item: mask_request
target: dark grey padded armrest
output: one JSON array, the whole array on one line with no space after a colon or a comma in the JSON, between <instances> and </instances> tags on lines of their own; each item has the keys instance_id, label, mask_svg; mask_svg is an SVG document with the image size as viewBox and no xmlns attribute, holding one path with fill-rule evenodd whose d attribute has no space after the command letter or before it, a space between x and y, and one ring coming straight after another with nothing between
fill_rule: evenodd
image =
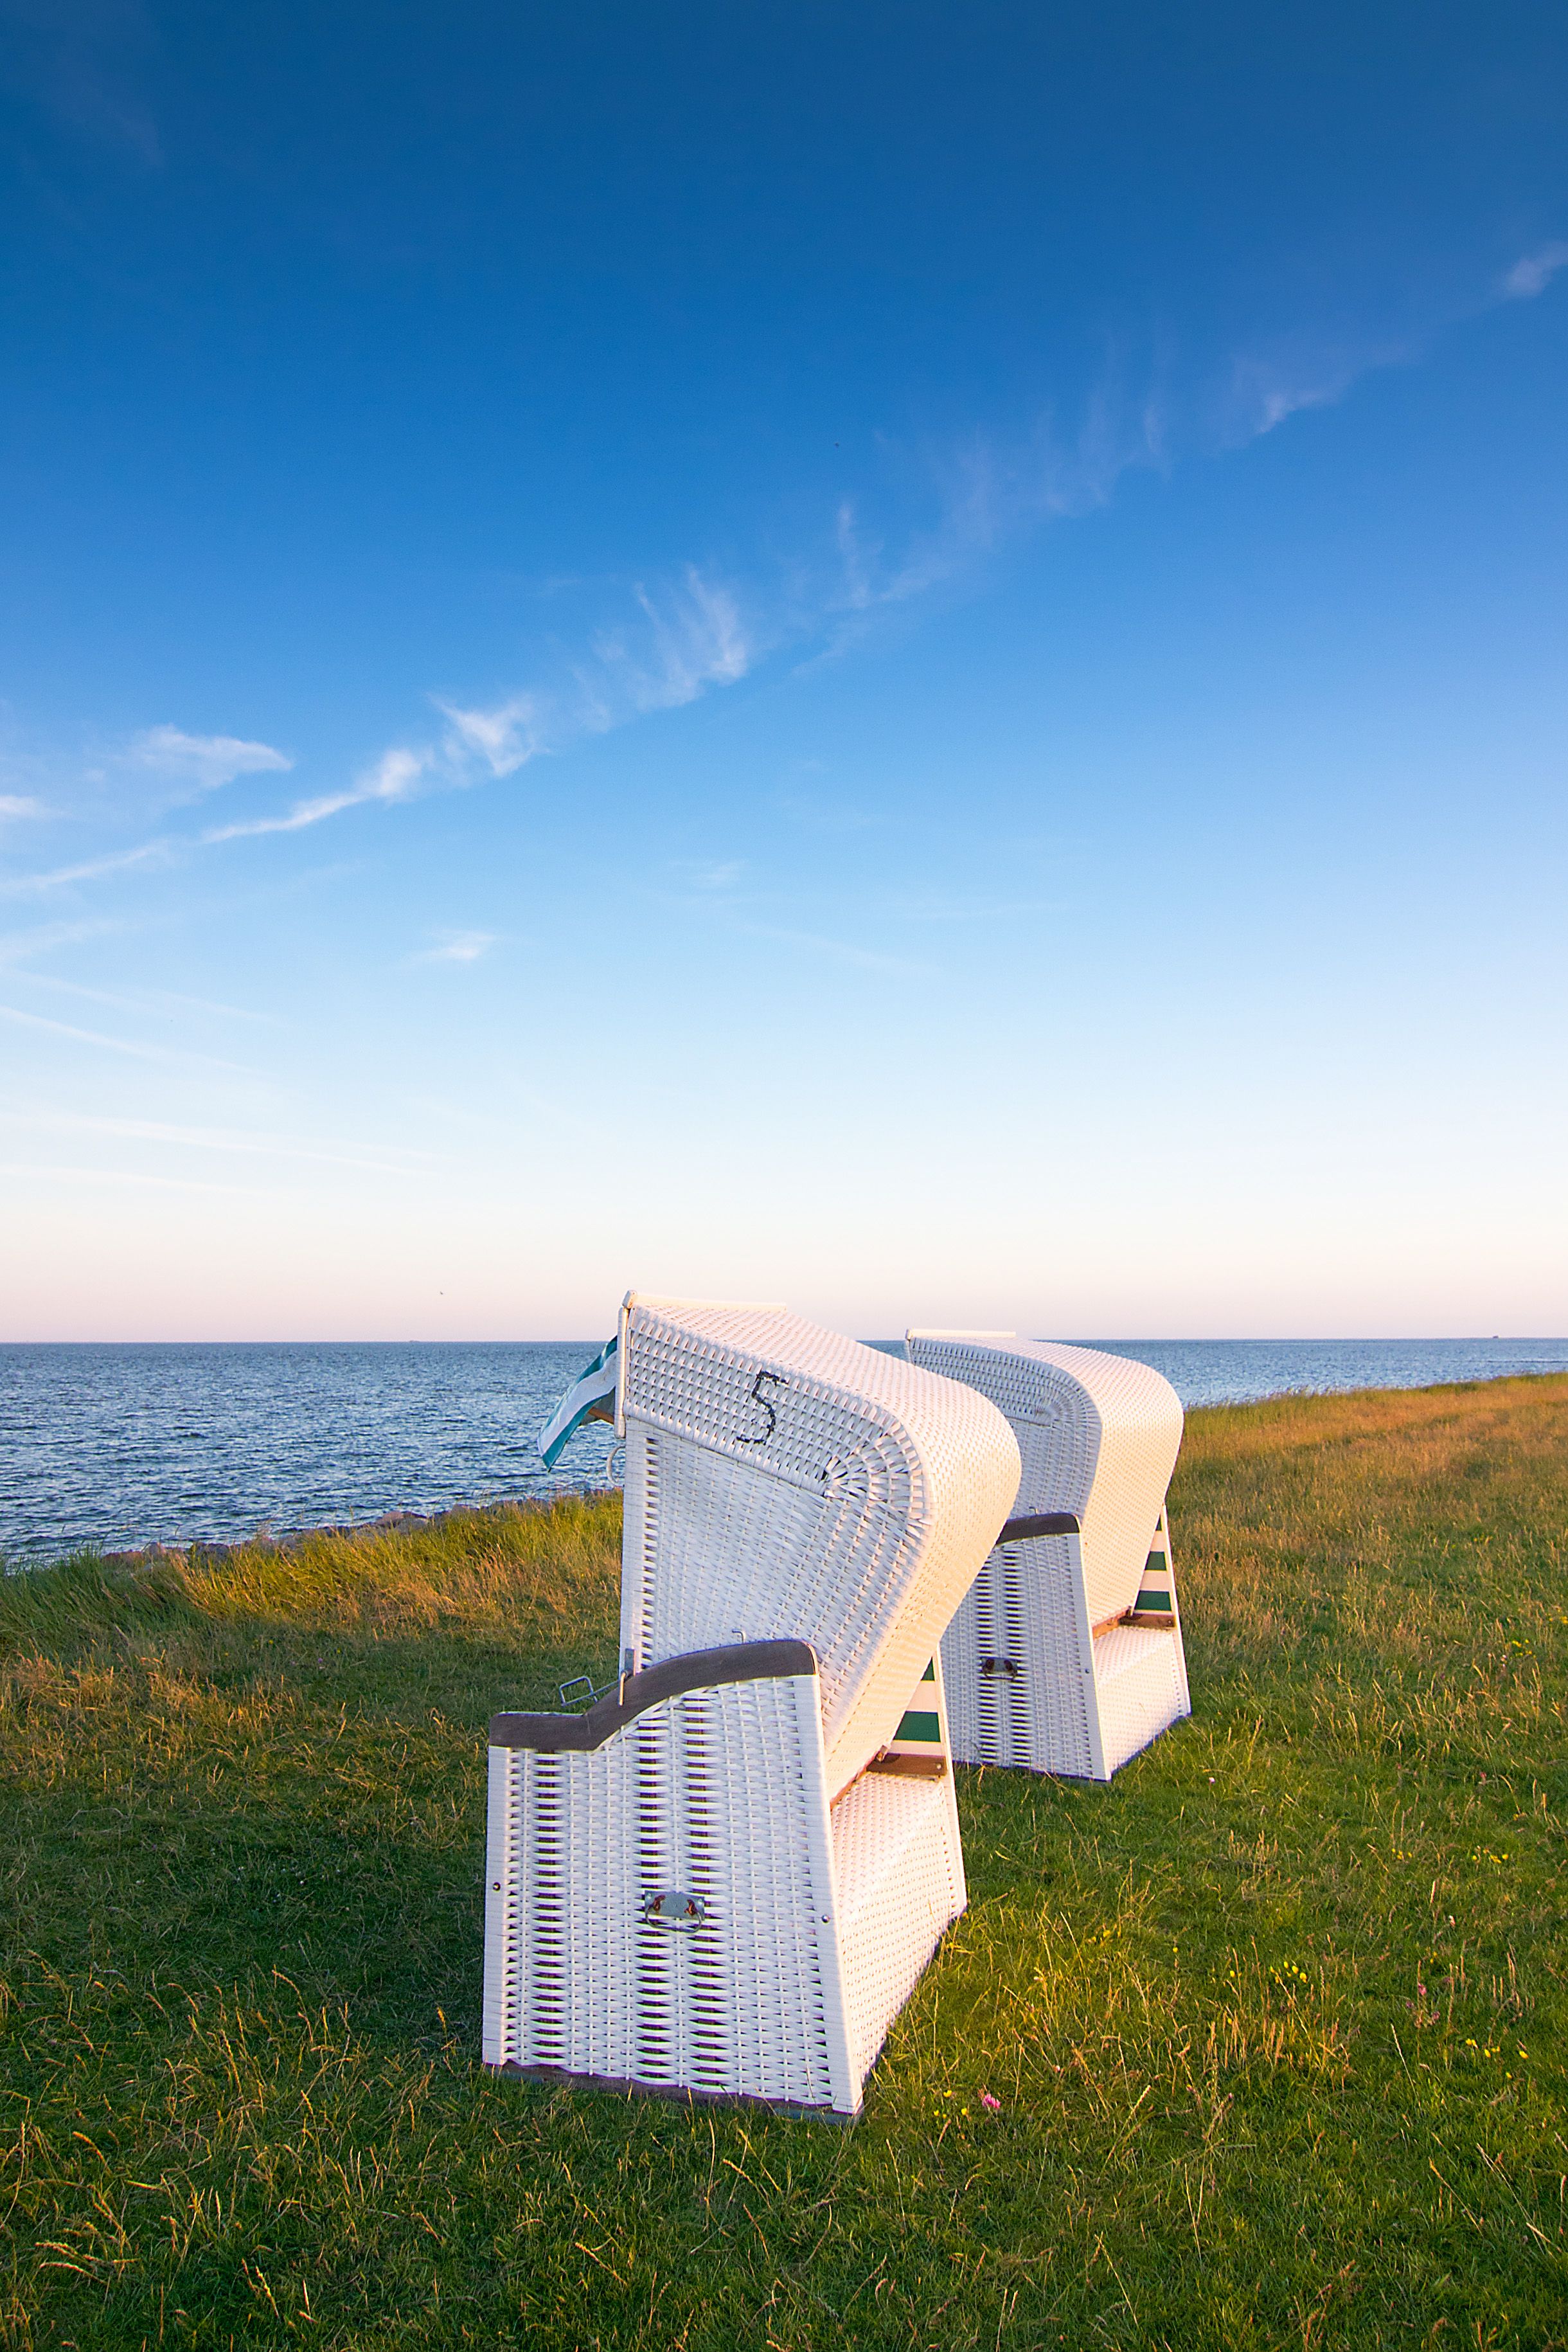
<instances>
[{"instance_id":1,"label":"dark grey padded armrest","mask_svg":"<svg viewBox=\"0 0 1568 2352\"><path fill-rule=\"evenodd\" d=\"M1080 1520L1075 1514L1069 1512L1055 1512L1047 1514L1021 1517L1009 1520L1002 1528L997 1539L997 1545L1081 1532Z\"/></svg>"},{"instance_id":2,"label":"dark grey padded armrest","mask_svg":"<svg viewBox=\"0 0 1568 2352\"><path fill-rule=\"evenodd\" d=\"M655 1704L691 1690L750 1681L818 1675L818 1661L810 1645L801 1641L774 1640L733 1644L682 1655L622 1679L617 1696L608 1696L580 1715L502 1713L490 1718L489 1744L494 1747L526 1748L538 1752L591 1751L601 1747L612 1734Z\"/></svg>"}]
</instances>

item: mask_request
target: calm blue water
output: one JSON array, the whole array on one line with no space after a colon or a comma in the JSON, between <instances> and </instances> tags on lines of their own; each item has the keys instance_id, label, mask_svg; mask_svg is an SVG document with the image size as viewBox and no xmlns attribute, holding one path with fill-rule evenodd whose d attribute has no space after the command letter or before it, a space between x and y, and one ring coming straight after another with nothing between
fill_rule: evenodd
<instances>
[{"instance_id":1,"label":"calm blue water","mask_svg":"<svg viewBox=\"0 0 1568 2352\"><path fill-rule=\"evenodd\" d=\"M0 1558L46 1559L88 1541L112 1549L198 1538L218 1540L370 1518L393 1507L424 1511L504 1496L541 1495L605 1484L610 1433L601 1426L579 1433L553 1474L544 1472L533 1442L542 1416L599 1344L571 1343L319 1345L41 1345L0 1347ZM1150 1362L1167 1375L1187 1405L1245 1401L1284 1391L1417 1385L1568 1369L1568 1340L1089 1342Z\"/></svg>"}]
</instances>

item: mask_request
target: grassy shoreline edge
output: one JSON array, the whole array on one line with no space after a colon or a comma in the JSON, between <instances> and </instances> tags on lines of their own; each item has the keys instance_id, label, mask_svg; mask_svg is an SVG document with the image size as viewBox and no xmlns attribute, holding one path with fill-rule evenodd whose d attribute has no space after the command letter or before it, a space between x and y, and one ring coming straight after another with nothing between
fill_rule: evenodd
<instances>
[{"instance_id":1,"label":"grassy shoreline edge","mask_svg":"<svg viewBox=\"0 0 1568 2352\"><path fill-rule=\"evenodd\" d=\"M991 1771L962 1776L971 1904L894 2032L854 2132L493 2084L476 2063L484 1723L494 1706L550 1703L557 1682L613 1663L619 1505L602 1496L116 1564L87 1556L0 1580L0 1772L10 1802L0 2011L0 2345L1568 2345L1564 1667L1568 1667L1568 1375L1211 1407L1191 1414L1172 1513L1197 1713L1103 1791Z\"/></svg>"}]
</instances>

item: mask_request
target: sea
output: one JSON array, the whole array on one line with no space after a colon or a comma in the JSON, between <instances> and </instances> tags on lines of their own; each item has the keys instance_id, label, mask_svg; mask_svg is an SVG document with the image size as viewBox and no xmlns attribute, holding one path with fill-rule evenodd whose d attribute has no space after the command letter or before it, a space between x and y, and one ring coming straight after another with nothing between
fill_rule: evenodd
<instances>
[{"instance_id":1,"label":"sea","mask_svg":"<svg viewBox=\"0 0 1568 2352\"><path fill-rule=\"evenodd\" d=\"M601 1488L617 1482L610 1430L591 1424L574 1437L553 1472L545 1470L535 1444L540 1423L600 1341L538 1343L228 1344L41 1344L0 1346L0 1561L14 1569L89 1547L113 1551L364 1523L393 1510L427 1514L457 1505ZM1157 1367L1189 1407L1249 1401L1277 1393L1430 1385L1568 1370L1568 1339L1084 1340Z\"/></svg>"}]
</instances>

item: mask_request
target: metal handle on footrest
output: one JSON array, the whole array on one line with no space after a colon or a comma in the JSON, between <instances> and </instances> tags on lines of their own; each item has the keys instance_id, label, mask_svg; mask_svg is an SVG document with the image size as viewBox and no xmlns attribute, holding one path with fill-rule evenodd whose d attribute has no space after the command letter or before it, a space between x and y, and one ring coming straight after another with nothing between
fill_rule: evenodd
<instances>
[{"instance_id":1,"label":"metal handle on footrest","mask_svg":"<svg viewBox=\"0 0 1568 2352\"><path fill-rule=\"evenodd\" d=\"M643 1899L641 1915L646 1923L666 1927L691 1928L704 1922L707 1916L707 1906L701 1897L674 1890L652 1893Z\"/></svg>"}]
</instances>

